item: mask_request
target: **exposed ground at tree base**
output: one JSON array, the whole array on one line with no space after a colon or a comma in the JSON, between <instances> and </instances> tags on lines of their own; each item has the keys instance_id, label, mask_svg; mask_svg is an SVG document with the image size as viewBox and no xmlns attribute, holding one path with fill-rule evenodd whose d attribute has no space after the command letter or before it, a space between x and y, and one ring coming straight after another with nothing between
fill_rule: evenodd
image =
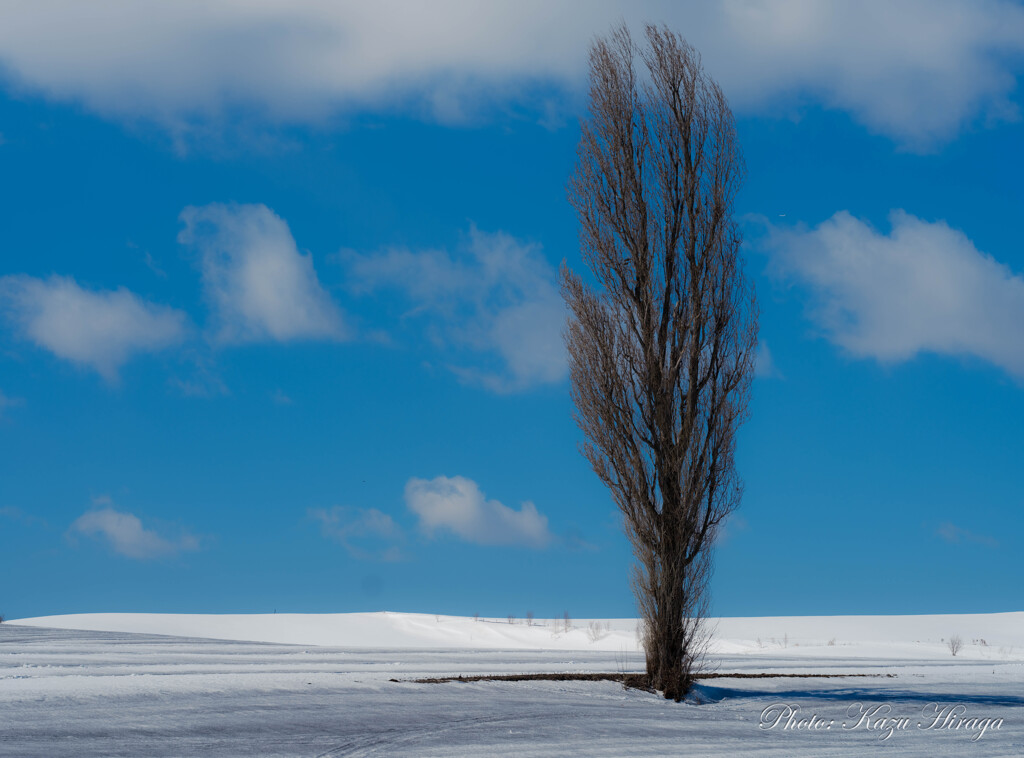
<instances>
[{"instance_id":1,"label":"exposed ground at tree base","mask_svg":"<svg viewBox=\"0 0 1024 758\"><path fill-rule=\"evenodd\" d=\"M528 674L497 674L469 676L459 675L408 680L414 683L423 684L434 684L454 682L505 681L609 681L622 683L626 686L641 689L650 689L649 681L646 675L641 673L532 673ZM778 673L728 673L712 672L695 676L694 680L704 680L734 678L739 679L783 678L826 678L881 677L896 678L896 674L849 673L841 674L814 673L810 674ZM398 679L391 679L392 682L402 682Z\"/></svg>"}]
</instances>

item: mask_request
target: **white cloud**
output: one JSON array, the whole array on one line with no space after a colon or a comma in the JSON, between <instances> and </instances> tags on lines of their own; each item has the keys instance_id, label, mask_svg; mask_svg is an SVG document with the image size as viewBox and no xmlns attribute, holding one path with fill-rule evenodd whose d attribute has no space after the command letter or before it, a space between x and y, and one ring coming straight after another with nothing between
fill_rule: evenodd
<instances>
[{"instance_id":1,"label":"white cloud","mask_svg":"<svg viewBox=\"0 0 1024 758\"><path fill-rule=\"evenodd\" d=\"M413 251L397 249L371 255L346 254L343 258L348 270L350 285L356 293L390 288L398 290L412 306L410 316L420 316L429 336L442 347L467 348L486 358L489 354L500 358L500 367L458 366L452 367L462 378L499 392L518 391L540 384L562 381L567 370L561 333L567 313L555 283L556 274L541 254L538 246L525 244L506 234L481 232L474 227L470 231L465 248L454 256L443 250Z\"/></svg>"},{"instance_id":2,"label":"white cloud","mask_svg":"<svg viewBox=\"0 0 1024 758\"><path fill-rule=\"evenodd\" d=\"M883 234L843 210L813 229L771 227L765 244L772 257L772 269L779 275L803 282L813 293L812 317L831 340L855 356L893 362L907 360L921 352L974 357L996 365L1020 380L1024 380L1024 342L1021 338L1021 326L1024 322L1024 278L976 248L963 233L942 222L926 222L900 210L890 213L891 233Z\"/></svg>"},{"instance_id":3,"label":"white cloud","mask_svg":"<svg viewBox=\"0 0 1024 758\"><path fill-rule=\"evenodd\" d=\"M1010 118L1017 112L1011 101L1024 49L1024 9L1009 0L862 0L856 3L809 0L726 0L716 3L666 3L661 0L589 0L572 3L523 0L405 2L339 3L328 0L280 0L140 3L128 0L84 4L75 0L39 0L6 8L0 31L0 61L12 86L58 100L80 102L103 114L126 120L152 119L179 133L199 124L212 124L240 111L274 122L309 122L354 109L414 108L442 120L462 119L487 103L529 100L530 83L552 83L578 95L583 91L587 44L623 17L637 30L644 21L665 22L688 37L741 111L783 108L811 96L828 107L847 110L871 129L922 145L953 136L965 122L981 117ZM549 97L533 104L544 121L557 121Z\"/></svg>"},{"instance_id":4,"label":"white cloud","mask_svg":"<svg viewBox=\"0 0 1024 758\"><path fill-rule=\"evenodd\" d=\"M135 559L151 559L199 549L198 538L188 534L183 534L176 539L169 539L152 530L144 528L139 518L130 513L120 512L109 506L101 509L89 511L80 516L71 526L72 533L101 538L106 541L115 552L123 556ZM97 499L97 503L110 503L108 499Z\"/></svg>"},{"instance_id":5,"label":"white cloud","mask_svg":"<svg viewBox=\"0 0 1024 758\"><path fill-rule=\"evenodd\" d=\"M19 275L0 277L0 304L24 337L61 358L94 369L110 382L117 381L119 368L136 353L158 351L182 342L186 334L187 318L181 311L145 301L126 289L95 291L83 289L70 277L52 276L45 280Z\"/></svg>"},{"instance_id":6,"label":"white cloud","mask_svg":"<svg viewBox=\"0 0 1024 758\"><path fill-rule=\"evenodd\" d=\"M328 509L310 509L308 513L309 517L320 523L322 534L340 543L355 558L388 561L402 560L402 553L398 545L404 538L402 530L389 515L377 509L358 509L339 506Z\"/></svg>"},{"instance_id":7,"label":"white cloud","mask_svg":"<svg viewBox=\"0 0 1024 758\"><path fill-rule=\"evenodd\" d=\"M430 536L439 531L449 531L467 541L484 545L521 545L538 548L547 545L552 538L547 525L547 517L539 513L533 502L524 502L518 512L495 500L486 500L475 481L460 476L450 477L440 476L430 480L411 478L405 488L406 506L419 517L421 529Z\"/></svg>"},{"instance_id":8,"label":"white cloud","mask_svg":"<svg viewBox=\"0 0 1024 758\"><path fill-rule=\"evenodd\" d=\"M179 242L195 246L201 254L202 283L205 295L213 310L213 337L219 343L239 343L266 340L286 341L300 339L339 339L346 336L347 331L340 311L318 280L311 255L300 254L286 222L264 205L227 205L215 203L201 207L187 207L180 216L185 228L179 234Z\"/></svg>"},{"instance_id":9,"label":"white cloud","mask_svg":"<svg viewBox=\"0 0 1024 758\"><path fill-rule=\"evenodd\" d=\"M1024 7L1004 0L862 0L858 2L819 2L815 0L735 0L719 5L725 23L712 25L706 63L741 110L749 112L785 106L787 99L814 98L826 107L845 110L874 132L888 135L913 148L927 148L951 138L967 123L983 118L993 121L1017 119L1018 110L1012 99L1024 49Z\"/></svg>"}]
</instances>

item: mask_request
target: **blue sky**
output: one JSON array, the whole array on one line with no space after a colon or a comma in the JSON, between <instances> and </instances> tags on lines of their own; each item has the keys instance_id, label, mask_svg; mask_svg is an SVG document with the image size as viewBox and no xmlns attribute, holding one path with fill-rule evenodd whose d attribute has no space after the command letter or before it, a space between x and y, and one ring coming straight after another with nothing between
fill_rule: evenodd
<instances>
[{"instance_id":1,"label":"blue sky","mask_svg":"<svg viewBox=\"0 0 1024 758\"><path fill-rule=\"evenodd\" d=\"M1024 442L1024 254L1019 235L1024 136L1019 83L1024 66L1024 7L1014 2L864 3L533 4L336 7L327 3L97 5L51 2L5 10L0 37L0 608L8 618L91 611L241 612L399 610L472 615L627 616L635 613L627 576L632 557L615 508L579 453L559 333L564 316L555 276L561 260L579 269L576 221L564 195L585 105L586 44L616 22L665 21L697 46L734 106L748 173L737 207L746 236L744 254L761 306L761 356L737 459L747 491L717 550L713 612L722 615L996 612L1024 609Z\"/></svg>"}]
</instances>

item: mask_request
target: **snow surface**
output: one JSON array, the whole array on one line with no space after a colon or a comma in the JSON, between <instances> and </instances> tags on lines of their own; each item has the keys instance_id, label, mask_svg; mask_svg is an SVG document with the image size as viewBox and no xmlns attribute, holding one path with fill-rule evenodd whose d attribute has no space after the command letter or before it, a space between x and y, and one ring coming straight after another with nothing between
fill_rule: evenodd
<instances>
[{"instance_id":1,"label":"snow surface","mask_svg":"<svg viewBox=\"0 0 1024 758\"><path fill-rule=\"evenodd\" d=\"M565 620L490 619L388 612L335 614L245 614L237 615L104 613L63 615L13 620L9 624L64 629L155 634L225 640L356 648L639 651L636 619L570 619L567 630ZM769 650L775 655L799 656L857 657L926 659L950 657L947 640L957 634L965 643L958 657L985 660L1024 658L1024 612L1015 613L942 615L721 618L709 622L714 634L714 654L757 654Z\"/></svg>"},{"instance_id":2,"label":"snow surface","mask_svg":"<svg viewBox=\"0 0 1024 758\"><path fill-rule=\"evenodd\" d=\"M610 682L497 682L417 684L407 680L428 676L545 672L612 672L642 669L633 620L575 620L567 633L561 620L534 623L395 613L374 614L210 616L142 614L89 614L26 619L0 624L0 756L324 756L333 755L488 756L778 755L789 756L873 755L884 752L935 757L951 755L1024 756L1024 613L984 615L719 619L712 663L719 672L873 674L867 678L715 679L700 684L691 702L678 704ZM978 728L917 728L930 722L931 703L965 708L963 718L1003 720L978 739ZM797 709L800 719L813 714L833 723L829 729L761 728L763 711L780 704ZM888 707L888 716L908 719L886 739L877 719L856 727L861 707ZM964 649L953 659L943 641L955 633L964 639Z\"/></svg>"}]
</instances>

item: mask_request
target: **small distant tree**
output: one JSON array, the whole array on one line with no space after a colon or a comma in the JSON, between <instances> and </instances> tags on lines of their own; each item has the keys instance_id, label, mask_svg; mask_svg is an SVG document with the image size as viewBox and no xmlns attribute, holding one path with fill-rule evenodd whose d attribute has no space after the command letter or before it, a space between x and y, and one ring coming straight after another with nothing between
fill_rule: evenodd
<instances>
[{"instance_id":1,"label":"small distant tree","mask_svg":"<svg viewBox=\"0 0 1024 758\"><path fill-rule=\"evenodd\" d=\"M963 641L959 635L954 635L948 640L947 645L953 657L956 656L962 647Z\"/></svg>"},{"instance_id":2,"label":"small distant tree","mask_svg":"<svg viewBox=\"0 0 1024 758\"><path fill-rule=\"evenodd\" d=\"M534 614L532 611L528 611L526 615L527 624L528 626L532 626L534 621Z\"/></svg>"},{"instance_id":3,"label":"small distant tree","mask_svg":"<svg viewBox=\"0 0 1024 758\"><path fill-rule=\"evenodd\" d=\"M581 126L577 165L568 190L579 221L582 256L599 287L593 288L562 264L562 291L570 311L566 340L576 420L585 436L582 451L622 512L636 560L633 584L639 607L650 685L677 701L687 693L703 658L712 544L719 525L740 502L742 489L735 467L736 432L745 418L757 339L757 308L740 258L741 235L731 211L744 172L733 117L722 89L704 72L697 50L665 27L646 26L646 46L639 48L624 25L590 47L590 116Z\"/></svg>"}]
</instances>

